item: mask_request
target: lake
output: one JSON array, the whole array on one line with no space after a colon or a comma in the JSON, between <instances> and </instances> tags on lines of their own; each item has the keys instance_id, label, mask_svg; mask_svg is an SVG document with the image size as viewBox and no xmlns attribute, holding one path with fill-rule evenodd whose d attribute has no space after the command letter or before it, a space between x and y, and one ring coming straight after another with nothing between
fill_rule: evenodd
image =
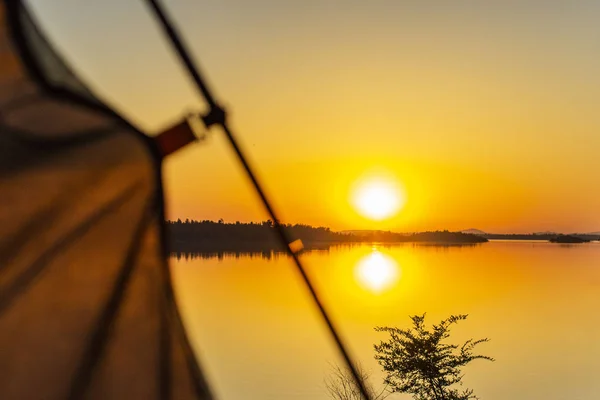
<instances>
[{"instance_id":1,"label":"lake","mask_svg":"<svg viewBox=\"0 0 600 400\"><path fill-rule=\"evenodd\" d=\"M600 243L562 245L543 242L492 241L475 246L436 246L406 244L394 246L362 245L304 252L301 257L352 353L371 374L372 385L381 387L383 376L374 357L373 345L387 338L387 334L373 331L376 326L410 327L409 315L427 313L427 323L436 323L452 314L469 314L469 318L454 327L450 341L488 337L491 341L478 346L478 352L496 358L495 362L476 360L465 368L464 384L483 400L587 400L600 397ZM284 255L261 253L207 255L172 258L173 279L182 315L193 345L218 398L232 400L328 399L324 380L339 357L290 260ZM405 395L392 395L387 399L411 399Z\"/></svg>"}]
</instances>

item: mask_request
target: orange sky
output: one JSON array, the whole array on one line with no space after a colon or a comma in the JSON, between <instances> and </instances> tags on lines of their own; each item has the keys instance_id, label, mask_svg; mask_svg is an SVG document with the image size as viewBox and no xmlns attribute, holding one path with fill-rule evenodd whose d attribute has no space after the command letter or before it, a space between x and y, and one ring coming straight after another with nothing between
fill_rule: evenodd
<instances>
[{"instance_id":1,"label":"orange sky","mask_svg":"<svg viewBox=\"0 0 600 400\"><path fill-rule=\"evenodd\" d=\"M232 124L286 221L330 226L335 229L392 229L400 231L479 228L491 232L556 230L563 231L600 231L599 195L600 172L600 49L599 4L587 1L519 1L459 2L337 1L200 1L168 3L221 100L230 110ZM176 120L187 110L203 108L142 3L111 0L94 4L63 0L51 3L33 0L34 9L61 50L99 95L143 128L154 132ZM207 142L191 146L166 161L165 172L170 218L253 220L266 218L219 131L215 131ZM355 180L376 168L395 175L406 191L408 203L402 212L389 220L374 222L365 219L349 206L349 190Z\"/></svg>"}]
</instances>

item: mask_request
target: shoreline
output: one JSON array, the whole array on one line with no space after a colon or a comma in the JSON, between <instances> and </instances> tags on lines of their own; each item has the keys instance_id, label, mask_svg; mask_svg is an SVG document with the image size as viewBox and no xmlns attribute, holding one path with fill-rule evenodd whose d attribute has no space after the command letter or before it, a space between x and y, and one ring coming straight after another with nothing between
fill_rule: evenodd
<instances>
[{"instance_id":1,"label":"shoreline","mask_svg":"<svg viewBox=\"0 0 600 400\"><path fill-rule=\"evenodd\" d=\"M241 255L246 254L266 254L285 255L287 251L275 241L267 242L226 243L206 242L180 242L171 243L168 250L169 256L174 257L188 254L202 255L237 254ZM565 243L553 243L546 240L508 239L491 239L487 242L479 242L475 243L443 241L360 241L348 242L326 241L303 241L303 249L299 252L322 251L327 251L332 248L341 247L376 246L386 248L409 245L416 246L445 248L454 247L473 247L491 242L502 243L534 243L541 244L545 243L563 246L569 246L589 243L563 244ZM592 241L591 243L600 243Z\"/></svg>"},{"instance_id":2,"label":"shoreline","mask_svg":"<svg viewBox=\"0 0 600 400\"><path fill-rule=\"evenodd\" d=\"M286 253L286 251L280 244L275 241L264 242L253 242L231 243L175 241L170 243L169 250L169 254L180 253L259 253L263 252ZM303 241L303 248L301 252L306 251L327 250L333 247L352 247L368 245L375 245L383 247L389 247L407 245L415 245L441 247L451 247L474 246L483 244L487 242L430 241L408 240L406 241L350 241L346 242L332 241Z\"/></svg>"}]
</instances>

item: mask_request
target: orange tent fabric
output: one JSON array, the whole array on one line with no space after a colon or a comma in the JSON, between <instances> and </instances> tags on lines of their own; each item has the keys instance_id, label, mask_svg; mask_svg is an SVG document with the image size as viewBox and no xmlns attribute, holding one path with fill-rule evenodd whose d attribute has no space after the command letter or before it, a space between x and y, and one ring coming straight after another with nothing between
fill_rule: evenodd
<instances>
[{"instance_id":1,"label":"orange tent fabric","mask_svg":"<svg viewBox=\"0 0 600 400\"><path fill-rule=\"evenodd\" d=\"M0 399L207 399L212 398L192 351L176 307L166 256L161 178L161 154L155 143L95 97L51 48L21 2L8 0L0 3L2 22L0 33L0 333Z\"/></svg>"}]
</instances>

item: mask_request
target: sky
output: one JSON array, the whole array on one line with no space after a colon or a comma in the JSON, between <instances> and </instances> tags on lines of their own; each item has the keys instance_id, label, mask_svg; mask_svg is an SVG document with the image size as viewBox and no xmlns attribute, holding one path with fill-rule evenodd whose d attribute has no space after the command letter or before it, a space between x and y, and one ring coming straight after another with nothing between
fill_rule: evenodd
<instances>
[{"instance_id":1,"label":"sky","mask_svg":"<svg viewBox=\"0 0 600 400\"><path fill-rule=\"evenodd\" d=\"M398 231L477 228L490 232L526 232L551 230L567 232L600 231L600 111L600 3L593 1L469 1L241 0L174 0L165 2L218 97L228 110L233 128L250 157L284 221L324 225L337 229L390 229ZM156 133L180 119L186 112L206 110L142 1L111 0L99 2L29 0L32 9L58 50L101 98L147 132ZM164 164L168 218L218 219L247 221L267 218L220 131L213 130L206 141L194 144L169 157ZM406 204L396 215L378 222L365 217L353 208L349 193L356 181L380 174L388 175L405 192Z\"/></svg>"}]
</instances>

